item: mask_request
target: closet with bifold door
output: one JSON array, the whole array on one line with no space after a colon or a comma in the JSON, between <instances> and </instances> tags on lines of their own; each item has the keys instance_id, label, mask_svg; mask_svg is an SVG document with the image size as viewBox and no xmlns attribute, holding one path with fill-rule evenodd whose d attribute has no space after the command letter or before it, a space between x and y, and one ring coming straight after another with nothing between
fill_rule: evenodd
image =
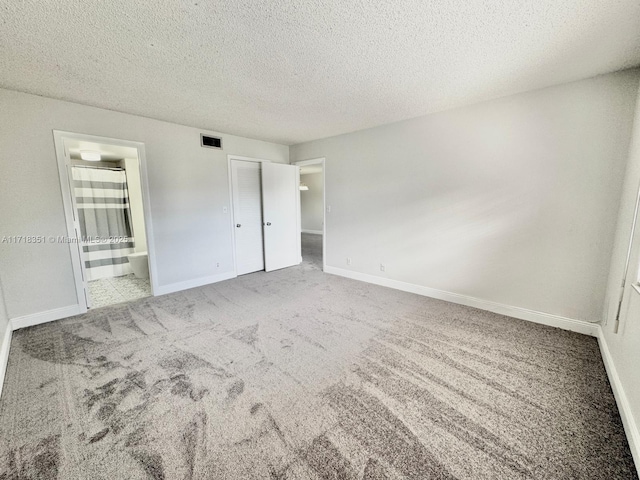
<instances>
[{"instance_id":1,"label":"closet with bifold door","mask_svg":"<svg viewBox=\"0 0 640 480\"><path fill-rule=\"evenodd\" d=\"M295 265L301 263L301 240L299 182L299 167L285 164L230 158L230 166L236 273L241 275L262 270L271 271Z\"/></svg>"}]
</instances>

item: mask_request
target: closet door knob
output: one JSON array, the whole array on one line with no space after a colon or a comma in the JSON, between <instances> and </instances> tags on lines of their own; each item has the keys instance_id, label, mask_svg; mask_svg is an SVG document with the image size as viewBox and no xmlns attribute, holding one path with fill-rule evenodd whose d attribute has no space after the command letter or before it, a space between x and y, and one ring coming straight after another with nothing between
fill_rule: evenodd
<instances>
[{"instance_id":1,"label":"closet door knob","mask_svg":"<svg viewBox=\"0 0 640 480\"><path fill-rule=\"evenodd\" d=\"M236 224L236 227L239 228L241 227L241 224Z\"/></svg>"},{"instance_id":2,"label":"closet door knob","mask_svg":"<svg viewBox=\"0 0 640 480\"><path fill-rule=\"evenodd\" d=\"M271 222L267 222L266 224L267 226L271 226Z\"/></svg>"}]
</instances>

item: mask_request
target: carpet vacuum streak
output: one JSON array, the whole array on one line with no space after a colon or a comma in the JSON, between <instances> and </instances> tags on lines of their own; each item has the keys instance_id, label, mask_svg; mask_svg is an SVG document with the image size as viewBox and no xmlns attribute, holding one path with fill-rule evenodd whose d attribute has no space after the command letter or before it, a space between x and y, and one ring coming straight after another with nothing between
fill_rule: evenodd
<instances>
[{"instance_id":1,"label":"carpet vacuum streak","mask_svg":"<svg viewBox=\"0 0 640 480\"><path fill-rule=\"evenodd\" d=\"M299 266L269 273L260 272L182 292L91 310L87 314L14 332L3 394L0 400L0 480L9 479L529 479L638 479L595 338L322 273L319 259L320 237L304 235L304 262Z\"/></svg>"}]
</instances>

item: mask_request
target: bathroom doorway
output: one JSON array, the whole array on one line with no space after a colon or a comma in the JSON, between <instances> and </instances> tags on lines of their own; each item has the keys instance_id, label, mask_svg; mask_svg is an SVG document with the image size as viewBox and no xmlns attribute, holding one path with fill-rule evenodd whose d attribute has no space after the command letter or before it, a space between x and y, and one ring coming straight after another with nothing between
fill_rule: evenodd
<instances>
[{"instance_id":1,"label":"bathroom doorway","mask_svg":"<svg viewBox=\"0 0 640 480\"><path fill-rule=\"evenodd\" d=\"M130 145L126 142L74 134L55 132L60 176L64 192L66 183L73 228L69 237L70 248L77 257L80 277L75 284L80 286L79 302L82 306L83 300L87 309L107 306L152 296L153 292L149 264L148 232L140 149L136 144Z\"/></svg>"}]
</instances>

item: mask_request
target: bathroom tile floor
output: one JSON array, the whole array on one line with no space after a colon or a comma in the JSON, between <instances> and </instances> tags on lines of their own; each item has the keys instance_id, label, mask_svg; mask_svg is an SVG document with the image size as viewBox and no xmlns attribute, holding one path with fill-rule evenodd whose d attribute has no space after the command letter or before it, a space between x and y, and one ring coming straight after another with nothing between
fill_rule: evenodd
<instances>
[{"instance_id":1,"label":"bathroom tile floor","mask_svg":"<svg viewBox=\"0 0 640 480\"><path fill-rule=\"evenodd\" d=\"M131 274L122 276L89 281L89 292L91 300L91 308L96 308L151 296L151 291L149 279L142 279L136 278L134 274Z\"/></svg>"}]
</instances>

